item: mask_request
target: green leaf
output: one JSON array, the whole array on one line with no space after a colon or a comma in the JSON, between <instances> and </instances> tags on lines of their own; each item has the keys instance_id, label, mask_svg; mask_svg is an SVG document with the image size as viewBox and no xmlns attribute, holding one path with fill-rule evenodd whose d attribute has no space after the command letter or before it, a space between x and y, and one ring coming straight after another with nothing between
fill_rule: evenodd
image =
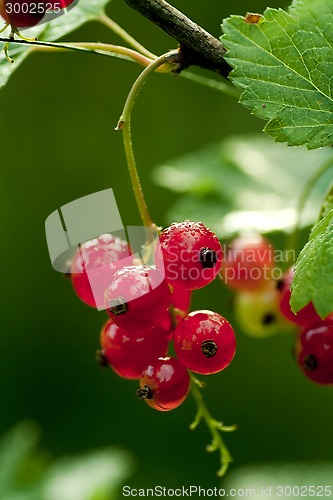
<instances>
[{"instance_id":1,"label":"green leaf","mask_svg":"<svg viewBox=\"0 0 333 500\"><path fill-rule=\"evenodd\" d=\"M102 13L105 6L111 0L80 0L78 4L66 13L50 21L30 29L24 31L24 36L29 37L38 37L39 41L55 41L86 23L95 19ZM9 51L11 56L14 60L13 64L9 63L2 53L0 53L0 87L4 86L13 72L17 69L20 64L34 49L32 46L11 42ZM2 34L1 37L6 37L9 33L9 28L8 33Z\"/></svg>"},{"instance_id":2,"label":"green leaf","mask_svg":"<svg viewBox=\"0 0 333 500\"><path fill-rule=\"evenodd\" d=\"M228 138L219 144L214 144L176 159L171 159L167 163L156 168L153 175L156 183L182 195L170 209L167 215L167 222L189 218L202 221L224 238L252 229L264 233L279 230L287 231L291 229L296 219L296 208L300 194L317 167L333 156L330 148L310 152L305 148L287 148L280 144L276 144L262 134ZM321 204L331 173L327 172L314 188L311 197L308 201L301 222L302 227L310 225L318 216L318 208Z\"/></svg>"},{"instance_id":3,"label":"green leaf","mask_svg":"<svg viewBox=\"0 0 333 500\"><path fill-rule=\"evenodd\" d=\"M227 49L226 59L233 68L231 78L234 84L243 91L240 102L257 116L268 121L264 131L279 142L286 142L292 146L305 144L311 149L333 144L333 90L331 77L333 70L333 2L329 0L294 0L288 12L267 8L263 18L256 24L248 24L242 16L232 16L224 21L222 27L224 34L222 41Z\"/></svg>"},{"instance_id":4,"label":"green leaf","mask_svg":"<svg viewBox=\"0 0 333 500\"><path fill-rule=\"evenodd\" d=\"M104 10L105 7L111 0L79 0L78 4L63 16L58 17L50 22L42 25L43 30L40 36L41 40L53 41L62 37L66 34L76 29L85 23L97 19Z\"/></svg>"},{"instance_id":5,"label":"green leaf","mask_svg":"<svg viewBox=\"0 0 333 500\"><path fill-rule=\"evenodd\" d=\"M327 317L333 310L333 210L330 210L313 228L308 242L302 250L296 262L294 279L292 285L291 306L293 311L296 312L312 301L317 312L322 318Z\"/></svg>"},{"instance_id":6,"label":"green leaf","mask_svg":"<svg viewBox=\"0 0 333 500\"><path fill-rule=\"evenodd\" d=\"M99 450L86 455L75 458L64 459L52 467L46 479L42 497L43 500L110 500L114 498L116 491L131 471L132 467L132 460L130 455L124 451L111 449Z\"/></svg>"},{"instance_id":7,"label":"green leaf","mask_svg":"<svg viewBox=\"0 0 333 500\"><path fill-rule=\"evenodd\" d=\"M0 500L112 500L118 496L118 488L133 470L133 458L127 451L110 448L92 451L87 454L59 460L49 466L50 459L45 451L38 449L39 430L35 424L30 422L23 422L5 435L0 441Z\"/></svg>"},{"instance_id":8,"label":"green leaf","mask_svg":"<svg viewBox=\"0 0 333 500\"><path fill-rule=\"evenodd\" d=\"M320 494L330 497L333 471L333 462L319 462L313 461L311 462L297 463L293 462L287 463L280 462L264 464L256 464L238 468L227 477L223 485L226 491L234 490L247 492L246 496L255 499L271 498L271 500L276 500L279 498L296 498L304 496L307 498L313 497L317 499Z\"/></svg>"},{"instance_id":9,"label":"green leaf","mask_svg":"<svg viewBox=\"0 0 333 500\"><path fill-rule=\"evenodd\" d=\"M33 423L25 422L19 425L3 437L0 444L0 498L4 499L5 495L9 494L16 483L18 474L27 457L30 456L38 441L39 435L39 430Z\"/></svg>"}]
</instances>

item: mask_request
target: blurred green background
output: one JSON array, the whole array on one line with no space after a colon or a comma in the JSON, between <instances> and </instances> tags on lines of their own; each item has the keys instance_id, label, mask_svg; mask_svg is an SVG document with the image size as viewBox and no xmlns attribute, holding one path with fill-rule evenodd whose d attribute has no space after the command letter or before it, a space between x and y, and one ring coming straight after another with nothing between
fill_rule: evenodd
<instances>
[{"instance_id":1,"label":"blurred green background","mask_svg":"<svg viewBox=\"0 0 333 500\"><path fill-rule=\"evenodd\" d=\"M124 61L75 53L35 54L23 63L0 93L1 180L0 185L2 239L0 369L1 391L0 433L5 432L20 420L31 419L42 427L42 445L56 456L79 453L92 448L119 445L129 450L135 456L136 468L128 483L134 487L161 485L172 487L190 483L212 487L220 483L215 474L218 467L218 455L204 452L210 437L203 424L193 433L187 429L196 412L191 398L178 410L165 414L156 413L134 397L137 383L120 379L110 371L101 372L95 360L99 334L105 316L83 305L74 295L69 282L51 268L44 233L44 223L48 215L60 206L85 195L110 187L114 190L124 225L140 224L127 172L121 137L114 129L128 91L140 68ZM278 336L258 341L239 334L237 356L228 370L209 379L204 395L214 415L228 424L237 423L240 430L225 437L234 457L233 473L244 465L280 461L287 462L332 460L332 390L309 383L302 375L292 357L293 338ZM133 137L144 190L155 222L162 225L169 223L165 214L178 195L153 184L151 172L156 165L232 134L260 132L264 124L231 98L178 77L154 75L140 94L133 117ZM234 0L231 5L220 0L197 2L174 0L173 4L218 37L222 19L232 13L262 12L267 5L262 0ZM110 16L156 54L176 46L174 41L119 0L113 0L107 10ZM193 308L208 308L233 317L231 296L216 282L194 296ZM93 22L66 36L66 40L121 42L110 31ZM270 0L270 7L286 7L286 1ZM275 235L275 242L282 246L282 238Z\"/></svg>"}]
</instances>

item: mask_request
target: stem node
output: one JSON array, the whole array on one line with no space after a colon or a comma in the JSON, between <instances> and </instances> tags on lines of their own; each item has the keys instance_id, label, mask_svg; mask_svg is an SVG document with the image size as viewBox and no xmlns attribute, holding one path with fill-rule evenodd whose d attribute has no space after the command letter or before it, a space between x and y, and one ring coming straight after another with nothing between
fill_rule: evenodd
<instances>
[{"instance_id":1,"label":"stem node","mask_svg":"<svg viewBox=\"0 0 333 500\"><path fill-rule=\"evenodd\" d=\"M119 131L122 130L124 125L124 121L120 119L118 122L116 128L115 126L115 131Z\"/></svg>"}]
</instances>

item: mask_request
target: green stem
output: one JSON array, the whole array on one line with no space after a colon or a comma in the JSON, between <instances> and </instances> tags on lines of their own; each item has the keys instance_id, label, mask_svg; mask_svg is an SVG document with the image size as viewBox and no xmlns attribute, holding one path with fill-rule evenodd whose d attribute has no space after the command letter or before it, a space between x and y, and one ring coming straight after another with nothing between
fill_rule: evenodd
<instances>
[{"instance_id":1,"label":"green stem","mask_svg":"<svg viewBox=\"0 0 333 500\"><path fill-rule=\"evenodd\" d=\"M122 58L128 60L136 62L145 67L146 67L151 63L151 59L149 59L141 54L133 50L126 47L115 45L102 43L88 42L71 42L64 45L58 45L57 47L51 46L53 47L43 46L42 44L38 44L39 46L33 48L40 51L57 49L68 50L83 49L86 51L100 54L105 55L109 55Z\"/></svg>"},{"instance_id":2,"label":"green stem","mask_svg":"<svg viewBox=\"0 0 333 500\"><path fill-rule=\"evenodd\" d=\"M171 51L159 57L148 66L142 72L134 83L129 93L117 125L116 130L123 130L123 138L127 162L130 176L137 204L144 227L154 227L153 223L148 210L143 193L139 177L135 158L133 148L131 132L131 117L134 104L140 90L149 75L166 63L170 62L175 63L178 56L178 51Z\"/></svg>"},{"instance_id":3,"label":"green stem","mask_svg":"<svg viewBox=\"0 0 333 500\"><path fill-rule=\"evenodd\" d=\"M138 42L121 27L104 13L97 19L106 26L116 34L129 45L134 49L143 55L150 59L156 59L157 56L149 51L142 45Z\"/></svg>"},{"instance_id":4,"label":"green stem","mask_svg":"<svg viewBox=\"0 0 333 500\"><path fill-rule=\"evenodd\" d=\"M175 329L178 324L179 320L177 320L177 316L179 316L182 318L186 316L187 315L187 311L182 310L176 307L172 304L169 307L169 314L172 326ZM169 287L170 289L170 284Z\"/></svg>"},{"instance_id":5,"label":"green stem","mask_svg":"<svg viewBox=\"0 0 333 500\"><path fill-rule=\"evenodd\" d=\"M7 45L12 44L26 45L30 46L31 50L41 52L47 51L47 52L56 50L71 51L75 51L106 56L117 57L126 60L136 62L145 67L149 66L154 59L149 58L134 50L126 47L110 44L91 42L71 42L65 43L47 42L19 39L10 40L7 38L0 38L0 42L5 42ZM156 69L157 72L166 73L170 73L170 65L165 65Z\"/></svg>"},{"instance_id":6,"label":"green stem","mask_svg":"<svg viewBox=\"0 0 333 500\"><path fill-rule=\"evenodd\" d=\"M9 36L10 39L14 40L14 36L16 35L18 37L22 40L29 42L35 42L37 41L37 37L25 37L16 27L15 29L12 25L12 31L10 35Z\"/></svg>"},{"instance_id":7,"label":"green stem","mask_svg":"<svg viewBox=\"0 0 333 500\"><path fill-rule=\"evenodd\" d=\"M46 42L27 40L11 40L0 38L0 41L3 41L9 44L20 44L29 45L33 51L47 51L62 50L77 51L108 56L119 57L126 60L134 61L146 67L152 62L152 60L133 50L126 47L110 44L90 42L76 42L62 43Z\"/></svg>"},{"instance_id":8,"label":"green stem","mask_svg":"<svg viewBox=\"0 0 333 500\"><path fill-rule=\"evenodd\" d=\"M0 29L0 33L2 33L8 28L9 24L10 23L5 22L4 26Z\"/></svg>"},{"instance_id":9,"label":"green stem","mask_svg":"<svg viewBox=\"0 0 333 500\"><path fill-rule=\"evenodd\" d=\"M221 477L225 474L232 460L231 454L225 444L221 435L221 432L231 432L237 429L235 426L225 426L220 422L219 422L212 417L207 407L200 391L199 387L203 388L203 384L190 372L191 384L191 392L198 408L196 417L190 428L193 430L197 428L201 420L204 420L211 434L212 438L211 444L207 447L207 451L219 451L221 467L218 471L217 475Z\"/></svg>"},{"instance_id":10,"label":"green stem","mask_svg":"<svg viewBox=\"0 0 333 500\"><path fill-rule=\"evenodd\" d=\"M241 92L231 85L214 79L205 77L188 71L184 71L180 73L180 76L187 79L199 84L219 91L234 98L240 99Z\"/></svg>"},{"instance_id":11,"label":"green stem","mask_svg":"<svg viewBox=\"0 0 333 500\"><path fill-rule=\"evenodd\" d=\"M9 52L10 42L6 42L1 50L1 52L4 52L5 57L10 64L14 63L14 60L10 57Z\"/></svg>"},{"instance_id":12,"label":"green stem","mask_svg":"<svg viewBox=\"0 0 333 500\"><path fill-rule=\"evenodd\" d=\"M300 231L301 219L304 209L306 203L310 195L312 190L318 181L333 165L333 158L331 158L323 163L319 169L314 172L314 173L307 182L302 192L296 207L296 219L293 231L289 235L286 242L286 250L291 250L296 252L299 232ZM294 262L288 262L287 265L290 266Z\"/></svg>"}]
</instances>

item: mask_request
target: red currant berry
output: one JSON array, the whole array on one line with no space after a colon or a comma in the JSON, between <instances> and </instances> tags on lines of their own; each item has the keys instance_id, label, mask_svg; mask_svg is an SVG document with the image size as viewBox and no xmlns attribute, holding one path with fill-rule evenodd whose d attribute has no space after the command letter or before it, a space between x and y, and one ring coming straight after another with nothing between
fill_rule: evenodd
<instances>
[{"instance_id":1,"label":"red currant berry","mask_svg":"<svg viewBox=\"0 0 333 500\"><path fill-rule=\"evenodd\" d=\"M168 342L167 332L160 326L147 331L139 337L134 338L128 333L117 327L110 319L102 329L101 336L101 349L100 354L104 364L108 364L119 376L129 379L139 379L144 369L153 361L159 357L165 356L167 352Z\"/></svg>"},{"instance_id":2,"label":"red currant berry","mask_svg":"<svg viewBox=\"0 0 333 500\"><path fill-rule=\"evenodd\" d=\"M223 254L220 242L214 233L200 222L193 222L188 220L180 223L174 223L169 227L164 230L160 237L160 246L156 258L158 263L163 259L165 272L167 281L171 284L177 283L182 284L184 288L191 290L201 288L209 284L216 276L220 270Z\"/></svg>"},{"instance_id":3,"label":"red currant berry","mask_svg":"<svg viewBox=\"0 0 333 500\"><path fill-rule=\"evenodd\" d=\"M145 400L148 405L157 410L162 411L168 411L176 408L185 400L188 394L190 385L190 380L186 368L182 365L178 359L171 357L162 357L151 363L144 371L140 379L140 388L137 392L137 395L140 399Z\"/></svg>"},{"instance_id":4,"label":"red currant berry","mask_svg":"<svg viewBox=\"0 0 333 500\"><path fill-rule=\"evenodd\" d=\"M234 330L226 319L220 315L210 311L202 310L189 313L176 327L174 333L174 346L176 354L181 362L189 369L194 372L207 375L219 372L226 368L231 362L235 354L236 348L236 340Z\"/></svg>"},{"instance_id":5,"label":"red currant berry","mask_svg":"<svg viewBox=\"0 0 333 500\"><path fill-rule=\"evenodd\" d=\"M298 346L296 350L298 363L306 376L310 379L320 384L333 384L333 320L322 320L319 322L305 327L301 332Z\"/></svg>"},{"instance_id":6,"label":"red currant berry","mask_svg":"<svg viewBox=\"0 0 333 500\"><path fill-rule=\"evenodd\" d=\"M292 327L290 322L286 320L279 310L278 301L279 294L274 281L269 281L265 287L256 291L243 291L238 293L235 298L234 307L235 316L243 333L249 336L257 338L262 338L270 336L277 333L289 332Z\"/></svg>"},{"instance_id":7,"label":"red currant berry","mask_svg":"<svg viewBox=\"0 0 333 500\"><path fill-rule=\"evenodd\" d=\"M99 237L83 243L77 251L73 259L71 269L71 277L73 288L80 299L89 306L103 308L105 291L111 282L115 273L119 268L119 264L124 265L124 260L130 256L130 250L127 242L110 234L104 234Z\"/></svg>"},{"instance_id":8,"label":"red currant berry","mask_svg":"<svg viewBox=\"0 0 333 500\"><path fill-rule=\"evenodd\" d=\"M126 266L118 271L114 276L114 280L105 292L105 303L108 315L121 328L128 331L139 332L157 326L165 316L168 308L171 302L171 292L167 283L155 267L149 266Z\"/></svg>"},{"instance_id":9,"label":"red currant berry","mask_svg":"<svg viewBox=\"0 0 333 500\"><path fill-rule=\"evenodd\" d=\"M7 23L12 25L12 27L16 28L31 27L37 25L42 19L46 11L46 1L37 2L34 0L0 0L0 13ZM38 8L36 8L37 4Z\"/></svg>"},{"instance_id":10,"label":"red currant berry","mask_svg":"<svg viewBox=\"0 0 333 500\"><path fill-rule=\"evenodd\" d=\"M268 240L258 234L252 235L244 235L234 239L231 243L226 253L222 268L222 274L226 285L235 290L254 290L259 289L264 286L268 279L271 279L271 271L274 261L274 249Z\"/></svg>"},{"instance_id":11,"label":"red currant berry","mask_svg":"<svg viewBox=\"0 0 333 500\"><path fill-rule=\"evenodd\" d=\"M284 274L283 279L277 282L277 287L279 291L279 305L281 312L285 318L292 322L302 326L315 323L322 320L316 312L312 303L312 301L295 314L291 309L290 303L291 293L291 285L293 278L294 273L292 267Z\"/></svg>"}]
</instances>

